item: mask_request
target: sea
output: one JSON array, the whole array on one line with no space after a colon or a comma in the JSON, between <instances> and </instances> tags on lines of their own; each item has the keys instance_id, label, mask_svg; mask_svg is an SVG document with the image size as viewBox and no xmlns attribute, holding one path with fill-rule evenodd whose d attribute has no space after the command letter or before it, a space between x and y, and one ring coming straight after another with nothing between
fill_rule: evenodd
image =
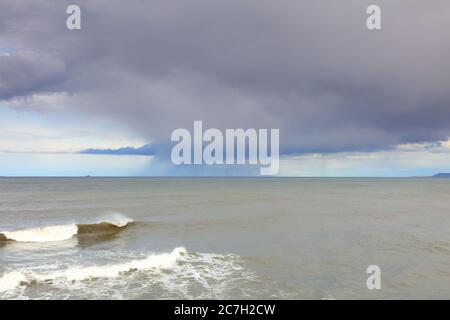
<instances>
[{"instance_id":1,"label":"sea","mask_svg":"<svg viewBox=\"0 0 450 320\"><path fill-rule=\"evenodd\" d=\"M0 299L421 299L445 299L450 297L450 179L415 178L85 178L0 178ZM368 280L372 275L370 266L378 267L379 288L369 287Z\"/></svg>"}]
</instances>

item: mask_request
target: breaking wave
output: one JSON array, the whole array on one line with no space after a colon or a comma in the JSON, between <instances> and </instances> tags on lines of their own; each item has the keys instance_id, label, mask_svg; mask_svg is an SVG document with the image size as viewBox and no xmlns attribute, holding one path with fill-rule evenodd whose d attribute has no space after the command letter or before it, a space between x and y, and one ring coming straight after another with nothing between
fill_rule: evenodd
<instances>
[{"instance_id":1,"label":"breaking wave","mask_svg":"<svg viewBox=\"0 0 450 320\"><path fill-rule=\"evenodd\" d=\"M171 253L155 254L151 255L144 259L136 260L109 265L80 267L76 266L67 268L63 270L45 273L41 273L29 270L19 271L13 271L5 273L0 279L0 292L12 290L21 285L25 285L33 283L43 283L58 280L63 280L68 282L75 281L81 281L98 278L113 278L127 272L145 270L155 268L170 268L186 251L183 247L175 248Z\"/></svg>"},{"instance_id":2,"label":"breaking wave","mask_svg":"<svg viewBox=\"0 0 450 320\"><path fill-rule=\"evenodd\" d=\"M4 231L0 232L0 242L10 241L23 242L52 242L68 240L69 239L76 235L80 236L87 235L101 235L114 233L133 222L131 218L118 214L114 214L101 219L93 223L81 224L71 223L73 224L55 225L12 231Z\"/></svg>"},{"instance_id":3,"label":"breaking wave","mask_svg":"<svg viewBox=\"0 0 450 320\"><path fill-rule=\"evenodd\" d=\"M248 272L242 265L239 256L201 253L189 253L182 246L168 252L157 254L153 253L144 255L131 252L121 257L120 261L98 262L93 265L79 265L75 260L71 264L59 265L44 265L7 271L0 275L0 299L142 299L167 299L223 298L233 296L242 291L242 296L246 296L244 291L254 287L254 281L253 274Z\"/></svg>"}]
</instances>

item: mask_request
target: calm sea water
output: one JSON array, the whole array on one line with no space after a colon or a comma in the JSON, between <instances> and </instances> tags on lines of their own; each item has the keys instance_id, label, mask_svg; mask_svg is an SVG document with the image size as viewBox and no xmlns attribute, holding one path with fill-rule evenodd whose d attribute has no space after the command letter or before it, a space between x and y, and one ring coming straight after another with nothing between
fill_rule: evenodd
<instances>
[{"instance_id":1,"label":"calm sea water","mask_svg":"<svg viewBox=\"0 0 450 320\"><path fill-rule=\"evenodd\" d=\"M0 299L147 299L178 298L333 299L450 298L450 179L376 179L218 178L0 178ZM368 290L366 286L366 267L374 264L381 268L382 290Z\"/></svg>"}]
</instances>

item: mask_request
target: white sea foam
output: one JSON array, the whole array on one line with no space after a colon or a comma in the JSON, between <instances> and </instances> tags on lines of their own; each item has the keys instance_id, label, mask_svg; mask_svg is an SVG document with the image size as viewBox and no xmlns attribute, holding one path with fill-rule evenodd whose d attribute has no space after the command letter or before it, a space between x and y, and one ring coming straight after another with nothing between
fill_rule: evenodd
<instances>
[{"instance_id":1,"label":"white sea foam","mask_svg":"<svg viewBox=\"0 0 450 320\"><path fill-rule=\"evenodd\" d=\"M36 228L27 229L15 231L7 231L1 232L7 239L16 241L21 242L44 242L61 241L69 239L76 235L78 231L78 226L74 224L68 225L59 225Z\"/></svg>"},{"instance_id":2,"label":"white sea foam","mask_svg":"<svg viewBox=\"0 0 450 320\"><path fill-rule=\"evenodd\" d=\"M47 280L51 280L55 278L64 278L70 281L81 281L92 278L109 278L116 277L123 273L132 271L145 270L155 268L170 268L186 252L185 248L180 247L173 250L171 253L155 254L141 260L135 260L123 263L112 265L95 266L85 267L71 267L61 272L57 272L49 275L37 275L36 280L44 281Z\"/></svg>"},{"instance_id":3,"label":"white sea foam","mask_svg":"<svg viewBox=\"0 0 450 320\"><path fill-rule=\"evenodd\" d=\"M0 292L3 292L15 289L17 287L22 283L24 283L28 281L26 277L22 272L18 271L11 271L13 272L8 272L3 275L0 279Z\"/></svg>"},{"instance_id":4,"label":"white sea foam","mask_svg":"<svg viewBox=\"0 0 450 320\"><path fill-rule=\"evenodd\" d=\"M63 225L55 225L12 231L4 231L0 232L6 239L13 240L19 242L51 242L67 240L78 234L79 226L89 226L94 227L98 225L109 225L117 227L125 227L134 220L121 214L115 213L107 215L103 218L99 219L94 223L88 224L77 224L75 223Z\"/></svg>"},{"instance_id":5,"label":"white sea foam","mask_svg":"<svg viewBox=\"0 0 450 320\"><path fill-rule=\"evenodd\" d=\"M17 270L4 273L0 278L0 292L11 291L23 284L28 284L33 282L40 283L58 281L71 282L102 278L113 278L128 272L155 269L167 269L173 267L180 258L187 253L184 247L179 247L169 253L153 254L144 259L133 260L121 263L97 266L72 266L62 270L55 270L47 272L39 272L31 270Z\"/></svg>"},{"instance_id":6,"label":"white sea foam","mask_svg":"<svg viewBox=\"0 0 450 320\"><path fill-rule=\"evenodd\" d=\"M118 252L119 257L110 258L116 262L100 263L89 266L83 266L77 265L78 258L73 259L71 264L62 263L39 265L7 272L0 276L0 299L149 299L203 299L208 298L223 299L237 296L242 297L251 297L255 286L258 282L253 273L245 269L239 256L230 255L199 253L187 253L184 248L177 248L168 253L144 255L136 252ZM98 258L105 258L110 256L99 252ZM270 294L274 290L270 285L266 288Z\"/></svg>"}]
</instances>

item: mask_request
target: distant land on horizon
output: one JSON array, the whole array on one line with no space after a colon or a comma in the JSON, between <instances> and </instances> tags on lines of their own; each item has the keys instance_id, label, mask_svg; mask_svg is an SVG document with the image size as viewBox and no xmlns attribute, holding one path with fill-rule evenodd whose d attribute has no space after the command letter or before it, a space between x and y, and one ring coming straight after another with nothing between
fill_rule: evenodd
<instances>
[{"instance_id":1,"label":"distant land on horizon","mask_svg":"<svg viewBox=\"0 0 450 320\"><path fill-rule=\"evenodd\" d=\"M438 173L432 176L434 178L450 178L450 173Z\"/></svg>"}]
</instances>

